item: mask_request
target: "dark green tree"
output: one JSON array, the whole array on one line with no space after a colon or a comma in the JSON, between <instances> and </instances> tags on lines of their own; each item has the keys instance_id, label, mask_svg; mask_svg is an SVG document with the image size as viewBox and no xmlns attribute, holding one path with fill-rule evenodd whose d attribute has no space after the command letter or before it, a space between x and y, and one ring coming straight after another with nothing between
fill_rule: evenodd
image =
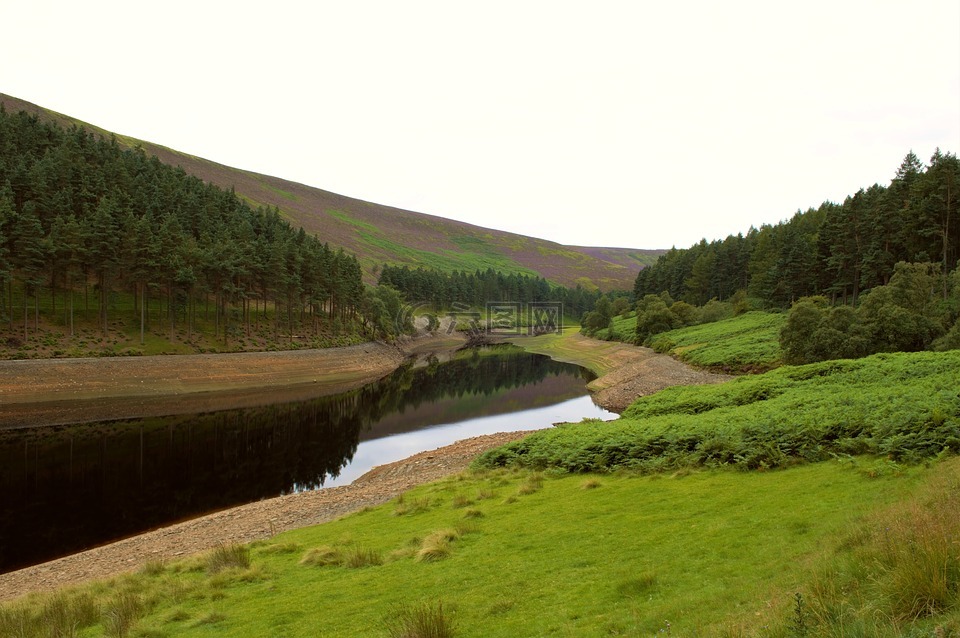
<instances>
[{"instance_id":1,"label":"dark green tree","mask_svg":"<svg viewBox=\"0 0 960 638\"><path fill-rule=\"evenodd\" d=\"M680 327L681 321L676 314L670 311L670 307L661 295L647 295L637 303L636 328L636 343L641 344L653 335Z\"/></svg>"}]
</instances>

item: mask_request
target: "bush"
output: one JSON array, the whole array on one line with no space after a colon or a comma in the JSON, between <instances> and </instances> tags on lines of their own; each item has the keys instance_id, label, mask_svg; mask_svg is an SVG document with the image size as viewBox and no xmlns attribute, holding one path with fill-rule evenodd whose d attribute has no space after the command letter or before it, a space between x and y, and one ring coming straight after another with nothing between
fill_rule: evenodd
<instances>
[{"instance_id":1,"label":"bush","mask_svg":"<svg viewBox=\"0 0 960 638\"><path fill-rule=\"evenodd\" d=\"M739 288L731 298L730 301L733 313L733 316L739 316L751 310L751 306L745 290Z\"/></svg>"},{"instance_id":2,"label":"bush","mask_svg":"<svg viewBox=\"0 0 960 638\"><path fill-rule=\"evenodd\" d=\"M936 295L937 285L942 279L936 264L910 264L902 262L897 264L889 285L876 287L863 296L862 304L855 310L842 306L831 308L825 297L804 297L793 305L780 337L785 363L800 364L839 358L856 358L880 352L916 352L932 347L945 350L960 344L960 335L939 339L945 331L944 319L952 316L950 299L945 305Z\"/></svg>"},{"instance_id":3,"label":"bush","mask_svg":"<svg viewBox=\"0 0 960 638\"><path fill-rule=\"evenodd\" d=\"M960 349L960 319L958 319L944 336L937 340L933 344L933 349L939 351L943 351L956 349Z\"/></svg>"},{"instance_id":4,"label":"bush","mask_svg":"<svg viewBox=\"0 0 960 638\"><path fill-rule=\"evenodd\" d=\"M780 335L780 343L785 364L802 364L834 359L859 358L872 353L871 340L866 328L860 324L856 311L846 306L831 307L825 297L804 297L793 305Z\"/></svg>"},{"instance_id":5,"label":"bush","mask_svg":"<svg viewBox=\"0 0 960 638\"><path fill-rule=\"evenodd\" d=\"M637 306L637 313L636 336L637 343L644 343L649 337L681 326L680 320L660 297L655 295L647 295Z\"/></svg>"},{"instance_id":6,"label":"bush","mask_svg":"<svg viewBox=\"0 0 960 638\"><path fill-rule=\"evenodd\" d=\"M890 286L880 286L870 292L857 312L857 316L868 338L871 352L913 352L923 350L930 346L935 339L943 334L943 326L916 306L916 301L911 302L909 296L903 294L898 288L891 284Z\"/></svg>"},{"instance_id":7,"label":"bush","mask_svg":"<svg viewBox=\"0 0 960 638\"><path fill-rule=\"evenodd\" d=\"M733 317L734 315L733 309L731 303L721 302L715 299L711 299L702 307L700 319L701 323L712 323Z\"/></svg>"},{"instance_id":8,"label":"bush","mask_svg":"<svg viewBox=\"0 0 960 638\"><path fill-rule=\"evenodd\" d=\"M679 322L680 326L688 326L700 323L700 312L698 308L692 305L682 301L676 301L669 309L675 316Z\"/></svg>"}]
</instances>

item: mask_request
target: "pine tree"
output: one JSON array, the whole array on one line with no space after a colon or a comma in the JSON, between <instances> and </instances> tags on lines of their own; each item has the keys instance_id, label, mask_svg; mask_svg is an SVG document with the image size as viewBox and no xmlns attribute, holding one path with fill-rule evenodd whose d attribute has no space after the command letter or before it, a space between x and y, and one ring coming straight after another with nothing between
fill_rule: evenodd
<instances>
[{"instance_id":1,"label":"pine tree","mask_svg":"<svg viewBox=\"0 0 960 638\"><path fill-rule=\"evenodd\" d=\"M957 264L957 252L960 245L960 215L957 203L958 195L957 191L960 186L960 163L955 155L941 153L938 148L931 158L928 170L912 182L911 194L917 234L927 242L923 252L929 255L931 261L938 259L942 269L942 295L945 300L948 294L946 276Z\"/></svg>"},{"instance_id":2,"label":"pine tree","mask_svg":"<svg viewBox=\"0 0 960 638\"><path fill-rule=\"evenodd\" d=\"M47 248L44 232L32 202L28 202L23 211L15 220L12 236L12 264L22 282L23 300L23 319L24 339L28 339L28 298L33 295L37 314L39 307L38 296L47 254ZM40 329L37 322L36 328Z\"/></svg>"},{"instance_id":3,"label":"pine tree","mask_svg":"<svg viewBox=\"0 0 960 638\"><path fill-rule=\"evenodd\" d=\"M108 311L111 277L115 273L119 250L119 207L113 198L108 196L102 199L92 217L88 218L83 226L85 253L97 277L98 301L98 321L102 334L106 336L108 329Z\"/></svg>"}]
</instances>

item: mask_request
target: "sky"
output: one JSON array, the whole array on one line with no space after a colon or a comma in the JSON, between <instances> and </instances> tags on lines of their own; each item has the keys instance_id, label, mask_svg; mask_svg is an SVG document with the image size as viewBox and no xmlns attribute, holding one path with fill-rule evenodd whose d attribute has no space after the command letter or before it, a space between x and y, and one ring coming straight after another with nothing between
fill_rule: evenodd
<instances>
[{"instance_id":1,"label":"sky","mask_svg":"<svg viewBox=\"0 0 960 638\"><path fill-rule=\"evenodd\" d=\"M168 0L164 2L0 0L4 55L0 61L0 91L108 129L246 170L273 175L357 198L574 245L668 248L743 232L890 180L909 150L926 162L936 149L960 153L960 4L957 0L754 2L688 2L521 0L236 2Z\"/></svg>"}]
</instances>

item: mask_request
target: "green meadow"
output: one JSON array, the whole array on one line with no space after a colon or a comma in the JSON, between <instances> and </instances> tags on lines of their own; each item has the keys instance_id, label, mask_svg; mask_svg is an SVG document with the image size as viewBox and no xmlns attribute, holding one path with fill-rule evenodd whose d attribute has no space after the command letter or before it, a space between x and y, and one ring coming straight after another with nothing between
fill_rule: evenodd
<instances>
[{"instance_id":1,"label":"green meadow","mask_svg":"<svg viewBox=\"0 0 960 638\"><path fill-rule=\"evenodd\" d=\"M2 636L354 636L425 635L486 636L735 635L748 629L752 635L790 635L795 593L808 591L818 564L842 549L865 516L914 492L933 472L920 466L891 472L872 472L868 464L832 461L775 472L700 471L642 476L627 473L592 476L502 470L473 472L414 490L387 504L325 525L286 533L248 548L230 547L175 564L151 563L137 573L52 596L36 596L5 606L0 614ZM409 611L434 612L451 633L393 633ZM50 633L58 615L77 627L71 633Z\"/></svg>"}]
</instances>

